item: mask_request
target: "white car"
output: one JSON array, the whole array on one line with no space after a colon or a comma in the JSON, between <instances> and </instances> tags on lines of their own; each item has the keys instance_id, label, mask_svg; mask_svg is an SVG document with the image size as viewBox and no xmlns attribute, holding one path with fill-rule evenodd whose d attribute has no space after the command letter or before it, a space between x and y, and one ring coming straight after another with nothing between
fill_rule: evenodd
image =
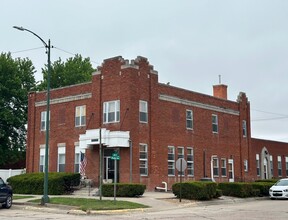
<instances>
[{"instance_id":1,"label":"white car","mask_svg":"<svg viewBox=\"0 0 288 220\"><path fill-rule=\"evenodd\" d=\"M288 199L288 178L284 178L286 179L281 179L274 184L269 190L270 199Z\"/></svg>"}]
</instances>

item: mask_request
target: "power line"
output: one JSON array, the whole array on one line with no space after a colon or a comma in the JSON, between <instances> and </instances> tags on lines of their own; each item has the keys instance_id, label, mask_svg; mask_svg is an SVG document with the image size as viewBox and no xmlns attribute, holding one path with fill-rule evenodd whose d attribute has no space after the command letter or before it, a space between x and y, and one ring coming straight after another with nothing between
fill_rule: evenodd
<instances>
[{"instance_id":1,"label":"power line","mask_svg":"<svg viewBox=\"0 0 288 220\"><path fill-rule=\"evenodd\" d=\"M53 48L66 53L71 55L75 56L78 54L73 53L68 51L54 46ZM90 59L90 62L94 63L98 65L99 65L99 63L94 61Z\"/></svg>"},{"instance_id":2,"label":"power line","mask_svg":"<svg viewBox=\"0 0 288 220\"><path fill-rule=\"evenodd\" d=\"M286 117L288 117L288 115L287 115L276 113L264 111L255 109L252 109L250 110L255 111L263 113L276 115Z\"/></svg>"},{"instance_id":3,"label":"power line","mask_svg":"<svg viewBox=\"0 0 288 220\"><path fill-rule=\"evenodd\" d=\"M17 51L11 52L11 54L20 53L29 51L36 50L44 48L43 46L40 47L28 49Z\"/></svg>"},{"instance_id":4,"label":"power line","mask_svg":"<svg viewBox=\"0 0 288 220\"><path fill-rule=\"evenodd\" d=\"M281 117L269 118L255 119L250 121L255 121L253 122L258 121L265 121L274 120L287 119L288 117L288 116L285 116Z\"/></svg>"},{"instance_id":5,"label":"power line","mask_svg":"<svg viewBox=\"0 0 288 220\"><path fill-rule=\"evenodd\" d=\"M287 119L288 117L288 115L281 114L272 112L262 111L263 110L250 109L253 111L259 112L272 115L280 116L281 117L266 118L254 119L250 121L256 122L259 121L265 121L276 120Z\"/></svg>"}]
</instances>

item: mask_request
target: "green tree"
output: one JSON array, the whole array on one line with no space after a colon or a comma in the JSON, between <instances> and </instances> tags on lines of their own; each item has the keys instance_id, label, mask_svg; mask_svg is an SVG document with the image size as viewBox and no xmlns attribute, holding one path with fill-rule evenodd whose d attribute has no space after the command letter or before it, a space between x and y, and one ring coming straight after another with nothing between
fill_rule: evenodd
<instances>
[{"instance_id":1,"label":"green tree","mask_svg":"<svg viewBox=\"0 0 288 220\"><path fill-rule=\"evenodd\" d=\"M89 58L87 58L83 59L82 56L77 54L75 57L67 59L65 63L60 58L53 63L51 65L50 88L57 88L76 84L91 81L92 77L92 73L94 70L91 63ZM38 86L38 90L46 90L47 86L47 84L48 66L46 64L44 69L42 68L43 77L44 79Z\"/></svg>"},{"instance_id":2,"label":"green tree","mask_svg":"<svg viewBox=\"0 0 288 220\"><path fill-rule=\"evenodd\" d=\"M29 59L13 59L10 53L1 53L0 56L0 166L9 163L13 163L25 158L25 154L24 154L26 147L26 132L28 104L28 92L35 89L35 79L34 77L35 69L32 63Z\"/></svg>"}]
</instances>

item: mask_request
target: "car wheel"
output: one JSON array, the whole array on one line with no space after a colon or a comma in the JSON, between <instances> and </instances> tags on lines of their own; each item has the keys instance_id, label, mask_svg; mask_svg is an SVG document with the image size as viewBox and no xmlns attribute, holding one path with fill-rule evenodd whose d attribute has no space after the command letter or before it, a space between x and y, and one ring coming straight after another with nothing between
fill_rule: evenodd
<instances>
[{"instance_id":1,"label":"car wheel","mask_svg":"<svg viewBox=\"0 0 288 220\"><path fill-rule=\"evenodd\" d=\"M11 208L12 204L12 197L13 196L9 195L8 196L5 203L4 202L3 207L8 209Z\"/></svg>"},{"instance_id":2,"label":"car wheel","mask_svg":"<svg viewBox=\"0 0 288 220\"><path fill-rule=\"evenodd\" d=\"M270 200L275 200L277 198L270 197Z\"/></svg>"}]
</instances>

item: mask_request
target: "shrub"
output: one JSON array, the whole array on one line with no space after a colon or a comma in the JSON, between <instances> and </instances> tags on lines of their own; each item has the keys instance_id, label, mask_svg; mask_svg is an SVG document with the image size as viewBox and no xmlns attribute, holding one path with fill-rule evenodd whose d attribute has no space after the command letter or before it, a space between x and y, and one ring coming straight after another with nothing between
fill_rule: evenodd
<instances>
[{"instance_id":1,"label":"shrub","mask_svg":"<svg viewBox=\"0 0 288 220\"><path fill-rule=\"evenodd\" d=\"M218 195L217 192L217 184L213 182L202 182L194 181L192 182L176 183L172 185L172 190L175 196L180 197L180 186L181 188L181 197L187 199L204 200L208 200L214 198L219 197L220 193L220 191Z\"/></svg>"},{"instance_id":2,"label":"shrub","mask_svg":"<svg viewBox=\"0 0 288 220\"><path fill-rule=\"evenodd\" d=\"M231 196L243 198L254 196L255 196L260 192L255 189L254 190L251 183L237 182L228 182L230 183L224 182L226 183L220 183L218 184L218 188L222 190L223 195L227 196Z\"/></svg>"},{"instance_id":3,"label":"shrub","mask_svg":"<svg viewBox=\"0 0 288 220\"><path fill-rule=\"evenodd\" d=\"M143 184L139 184L121 183L117 183L116 186L116 196L119 197L135 197L143 195L145 191L146 187L147 186ZM102 195L106 197L113 197L114 195L114 184L112 183L110 184L103 184L102 187Z\"/></svg>"},{"instance_id":4,"label":"shrub","mask_svg":"<svg viewBox=\"0 0 288 220\"><path fill-rule=\"evenodd\" d=\"M269 183L273 183L273 184L277 182L279 179L260 179L262 180L257 180L254 182L262 182Z\"/></svg>"},{"instance_id":5,"label":"shrub","mask_svg":"<svg viewBox=\"0 0 288 220\"><path fill-rule=\"evenodd\" d=\"M257 181L259 182L255 182L251 183L251 184L253 188L253 189L257 190L255 189L259 190L259 196L269 196L269 191L270 187L275 183L273 181L263 182L265 181L261 182L263 181Z\"/></svg>"},{"instance_id":6,"label":"shrub","mask_svg":"<svg viewBox=\"0 0 288 220\"><path fill-rule=\"evenodd\" d=\"M13 193L20 194L32 194L39 195L43 194L44 186L44 173L27 173L8 178L7 180L13 189ZM48 173L48 194L53 195L58 195L65 194L71 191L72 187L80 184L80 174L68 173Z\"/></svg>"}]
</instances>

